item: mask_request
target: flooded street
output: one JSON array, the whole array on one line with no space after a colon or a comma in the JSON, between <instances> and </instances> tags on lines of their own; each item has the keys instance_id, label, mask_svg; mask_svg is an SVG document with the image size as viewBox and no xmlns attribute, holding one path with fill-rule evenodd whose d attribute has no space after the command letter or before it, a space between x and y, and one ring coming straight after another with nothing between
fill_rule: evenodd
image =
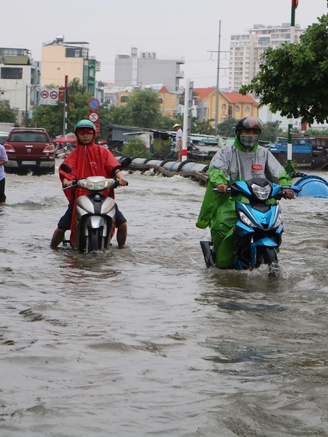
<instances>
[{"instance_id":1,"label":"flooded street","mask_svg":"<svg viewBox=\"0 0 328 437\"><path fill-rule=\"evenodd\" d=\"M6 175L7 206L0 208L0 299L1 309L0 332L0 435L6 437L82 437L169 436L242 437L328 436L328 308L327 260L328 248L328 199L302 198L281 201L285 230L279 257L281 276L277 281L269 282L264 268L251 272L221 271L206 268L199 243L209 235L208 230L197 229L195 225L205 188L181 175L170 178L146 176L136 172L128 176L130 186L117 189L117 203L129 222L127 248L118 250L115 238L109 252L95 256L89 256L64 249L50 250L50 239L60 217L66 209L66 201L61 189L58 175L32 176Z\"/></svg>"}]
</instances>

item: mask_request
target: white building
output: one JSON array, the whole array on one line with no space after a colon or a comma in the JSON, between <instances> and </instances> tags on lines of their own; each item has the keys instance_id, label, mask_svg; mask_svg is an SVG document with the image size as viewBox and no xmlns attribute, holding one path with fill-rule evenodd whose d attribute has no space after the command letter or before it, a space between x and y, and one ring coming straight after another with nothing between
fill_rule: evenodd
<instances>
[{"instance_id":1,"label":"white building","mask_svg":"<svg viewBox=\"0 0 328 437\"><path fill-rule=\"evenodd\" d=\"M229 81L229 90L233 92L239 92L241 86L249 84L253 78L259 72L260 58L263 53L267 48L271 47L275 49L279 47L284 43L299 42L299 37L304 32L299 25L293 26L289 24L283 24L280 26L266 26L259 24L255 24L248 34L236 35L231 35L230 48Z\"/></svg>"},{"instance_id":2,"label":"white building","mask_svg":"<svg viewBox=\"0 0 328 437\"><path fill-rule=\"evenodd\" d=\"M184 60L182 58L173 60L165 59L157 59L156 52L141 52L139 57L137 48L132 48L130 55L121 54L116 56L115 61L115 77L114 82L116 86L121 87L131 86L136 87L142 87L156 83L163 83L169 92L174 92L179 90L179 80L184 77L184 72L180 70L180 66L184 64Z\"/></svg>"},{"instance_id":3,"label":"white building","mask_svg":"<svg viewBox=\"0 0 328 437\"><path fill-rule=\"evenodd\" d=\"M8 104L15 113L16 111L18 123L22 124L29 113L32 105L36 103L39 91L40 75L40 63L32 60L30 50L23 48L0 48L0 100Z\"/></svg>"}]
</instances>

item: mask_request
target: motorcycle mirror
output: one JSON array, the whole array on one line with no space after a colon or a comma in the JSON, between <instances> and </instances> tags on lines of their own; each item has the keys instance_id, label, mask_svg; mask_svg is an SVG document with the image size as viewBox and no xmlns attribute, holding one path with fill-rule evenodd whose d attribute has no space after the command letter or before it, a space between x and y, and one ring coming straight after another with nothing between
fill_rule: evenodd
<instances>
[{"instance_id":1,"label":"motorcycle mirror","mask_svg":"<svg viewBox=\"0 0 328 437\"><path fill-rule=\"evenodd\" d=\"M71 167L68 165L64 163L62 163L60 167L61 170L67 173L71 173L72 171Z\"/></svg>"},{"instance_id":2,"label":"motorcycle mirror","mask_svg":"<svg viewBox=\"0 0 328 437\"><path fill-rule=\"evenodd\" d=\"M121 160L123 161L120 161L121 167L124 168L128 167L130 164L132 160L130 157L126 157Z\"/></svg>"}]
</instances>

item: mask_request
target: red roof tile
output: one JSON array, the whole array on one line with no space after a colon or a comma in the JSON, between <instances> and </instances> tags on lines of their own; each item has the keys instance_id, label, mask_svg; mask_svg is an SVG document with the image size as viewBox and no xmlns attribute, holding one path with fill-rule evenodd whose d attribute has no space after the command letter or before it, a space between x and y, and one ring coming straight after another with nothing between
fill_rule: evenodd
<instances>
[{"instance_id":1,"label":"red roof tile","mask_svg":"<svg viewBox=\"0 0 328 437\"><path fill-rule=\"evenodd\" d=\"M209 95L216 91L216 87L209 87L207 88L193 88L193 92L196 93L199 99L199 100L203 100L205 98Z\"/></svg>"},{"instance_id":2,"label":"red roof tile","mask_svg":"<svg viewBox=\"0 0 328 437\"><path fill-rule=\"evenodd\" d=\"M224 95L224 96L229 102L237 104L238 103L248 103L254 105L254 106L258 106L258 104L255 99L253 99L251 95L247 94L248 95L244 95L234 92L228 92L220 91L220 94ZM206 88L194 88L193 90L198 96L199 100L203 100L211 94L215 92L216 92L216 87L210 87Z\"/></svg>"},{"instance_id":3,"label":"red roof tile","mask_svg":"<svg viewBox=\"0 0 328 437\"><path fill-rule=\"evenodd\" d=\"M253 106L258 106L258 104L255 99L253 99L251 95L248 94L244 95L234 92L220 92L232 103L247 103L255 105Z\"/></svg>"},{"instance_id":4,"label":"red roof tile","mask_svg":"<svg viewBox=\"0 0 328 437\"><path fill-rule=\"evenodd\" d=\"M163 87L159 90L159 93L169 93L166 87L165 86L161 86Z\"/></svg>"}]
</instances>

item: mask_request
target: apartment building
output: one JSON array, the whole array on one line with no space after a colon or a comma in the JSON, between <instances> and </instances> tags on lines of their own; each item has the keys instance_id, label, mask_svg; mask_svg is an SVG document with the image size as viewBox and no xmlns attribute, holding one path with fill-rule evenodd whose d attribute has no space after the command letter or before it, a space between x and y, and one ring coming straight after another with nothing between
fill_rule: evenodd
<instances>
[{"instance_id":1,"label":"apartment building","mask_svg":"<svg viewBox=\"0 0 328 437\"><path fill-rule=\"evenodd\" d=\"M69 82L77 78L81 84L85 86L88 92L95 96L96 92L96 72L100 70L100 63L89 56L89 43L84 41L65 41L63 35L59 35L52 41L47 43L43 43L41 54L42 73L41 80L41 86L44 87L51 85L59 86L60 87L65 85L65 76L67 76Z\"/></svg>"},{"instance_id":2,"label":"apartment building","mask_svg":"<svg viewBox=\"0 0 328 437\"><path fill-rule=\"evenodd\" d=\"M132 48L130 55L121 54L116 56L115 61L115 77L114 82L116 87L127 87L129 86L141 88L147 85L151 85L155 83L160 83L164 85L169 92L177 92L180 87L179 80L184 77L184 72L180 70L181 65L185 65L183 58L179 59L157 59L157 56L155 52L142 52L138 55L138 48Z\"/></svg>"},{"instance_id":3,"label":"apartment building","mask_svg":"<svg viewBox=\"0 0 328 437\"><path fill-rule=\"evenodd\" d=\"M261 61L261 56L266 49L270 47L274 49L278 48L284 43L295 43L299 42L299 38L304 32L299 25L293 26L289 24L284 24L277 26L265 26L261 24L255 24L248 34L232 35L230 41L229 83L229 91L238 92L242 85L249 84L253 78L259 72L259 68Z\"/></svg>"}]
</instances>

